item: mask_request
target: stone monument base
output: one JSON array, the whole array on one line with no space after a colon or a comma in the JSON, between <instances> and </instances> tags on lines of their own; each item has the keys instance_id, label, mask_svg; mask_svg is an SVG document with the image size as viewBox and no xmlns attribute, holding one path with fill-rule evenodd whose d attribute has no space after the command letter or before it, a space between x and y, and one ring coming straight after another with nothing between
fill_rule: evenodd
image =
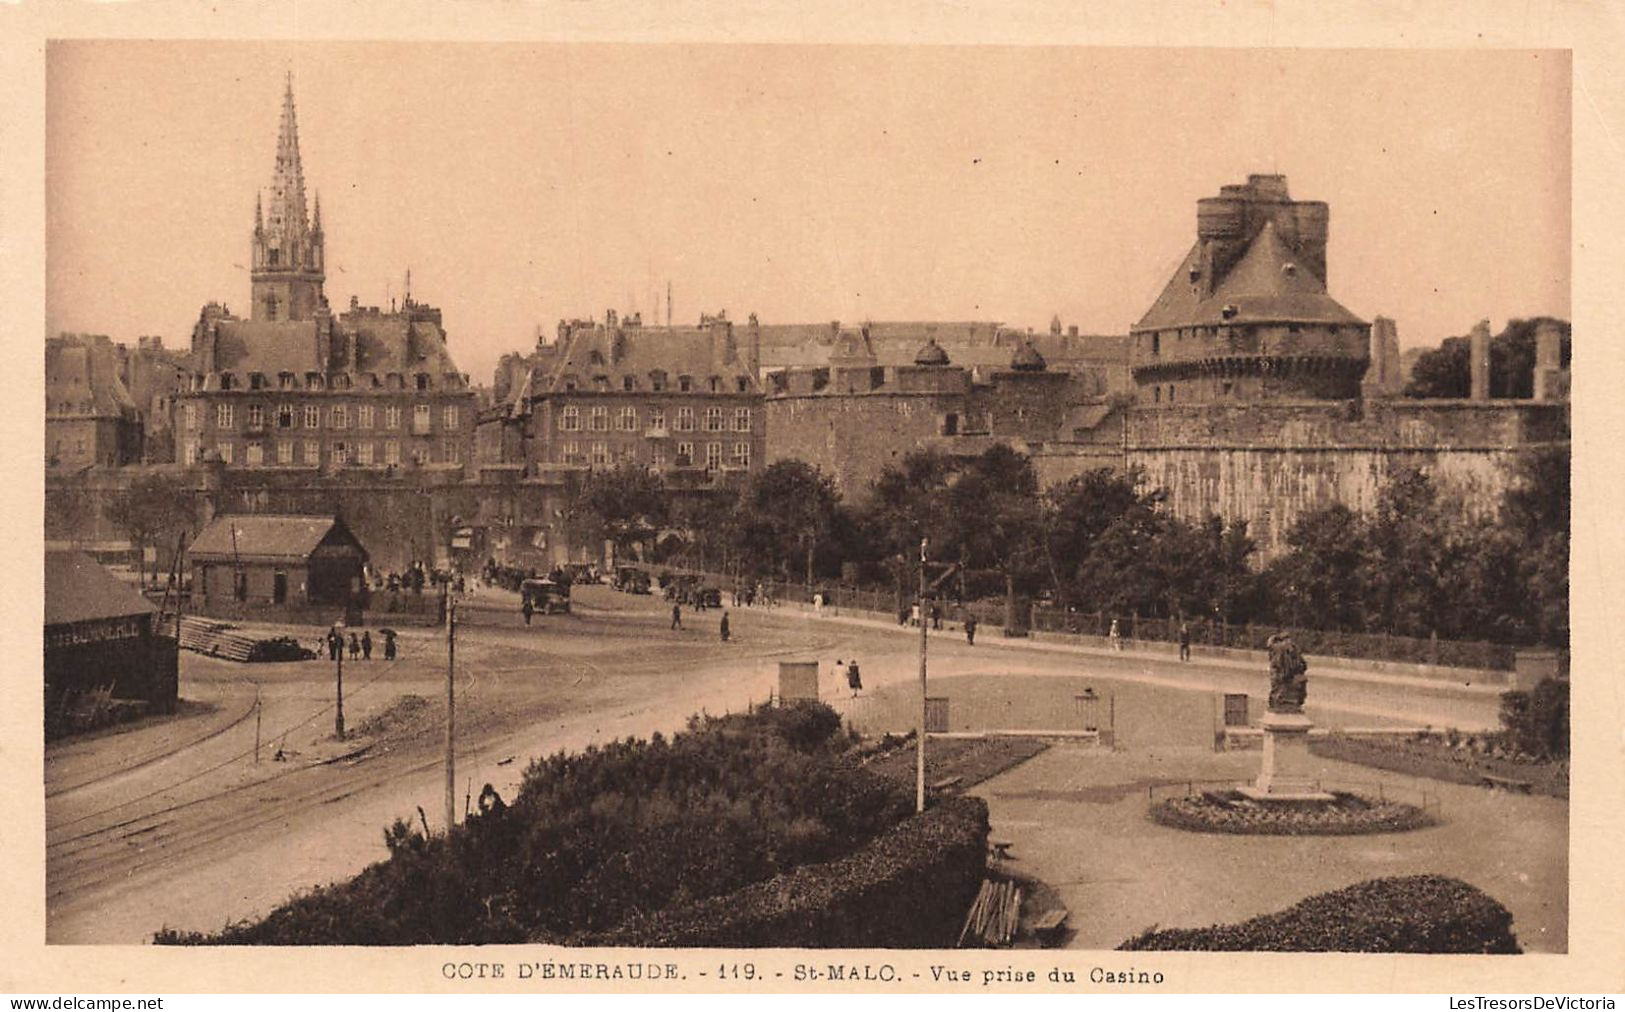
<instances>
[{"instance_id":1,"label":"stone monument base","mask_svg":"<svg viewBox=\"0 0 1625 1012\"><path fill-rule=\"evenodd\" d=\"M1319 790L1313 777L1307 739L1312 723L1303 713L1284 713L1269 711L1262 720L1263 751L1260 775L1253 784L1240 787L1239 792L1248 798L1259 801L1328 802L1335 800L1332 794Z\"/></svg>"}]
</instances>

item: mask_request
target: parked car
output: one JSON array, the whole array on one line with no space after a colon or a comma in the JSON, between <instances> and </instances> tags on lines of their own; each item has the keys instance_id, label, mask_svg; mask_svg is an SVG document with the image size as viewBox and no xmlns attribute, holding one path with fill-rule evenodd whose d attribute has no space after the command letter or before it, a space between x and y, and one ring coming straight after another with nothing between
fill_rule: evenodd
<instances>
[{"instance_id":1,"label":"parked car","mask_svg":"<svg viewBox=\"0 0 1625 1012\"><path fill-rule=\"evenodd\" d=\"M543 614L570 614L570 586L547 579L526 579L521 585L520 591L524 600L529 602L534 611Z\"/></svg>"},{"instance_id":2,"label":"parked car","mask_svg":"<svg viewBox=\"0 0 1625 1012\"><path fill-rule=\"evenodd\" d=\"M636 594L651 594L651 583L649 575L637 567L627 566L621 566L615 572L613 586L615 590Z\"/></svg>"},{"instance_id":3,"label":"parked car","mask_svg":"<svg viewBox=\"0 0 1625 1012\"><path fill-rule=\"evenodd\" d=\"M722 593L720 589L715 587L704 587L696 590L696 599L699 604L707 608L722 608Z\"/></svg>"}]
</instances>

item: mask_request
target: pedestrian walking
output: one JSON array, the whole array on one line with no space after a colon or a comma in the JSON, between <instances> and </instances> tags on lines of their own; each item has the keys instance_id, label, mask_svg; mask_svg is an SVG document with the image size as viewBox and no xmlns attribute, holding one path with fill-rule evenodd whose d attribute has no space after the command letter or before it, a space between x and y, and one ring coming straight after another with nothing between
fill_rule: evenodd
<instances>
[{"instance_id":1,"label":"pedestrian walking","mask_svg":"<svg viewBox=\"0 0 1625 1012\"><path fill-rule=\"evenodd\" d=\"M370 660L373 645L370 631L363 631L361 638L361 643L362 655L364 660Z\"/></svg>"},{"instance_id":2,"label":"pedestrian walking","mask_svg":"<svg viewBox=\"0 0 1625 1012\"><path fill-rule=\"evenodd\" d=\"M848 663L847 672L847 678L848 684L854 698L859 694L862 688L861 677L858 663L855 659Z\"/></svg>"},{"instance_id":3,"label":"pedestrian walking","mask_svg":"<svg viewBox=\"0 0 1625 1012\"><path fill-rule=\"evenodd\" d=\"M730 624L728 611L724 610L719 625L719 632L721 640L726 643L730 638Z\"/></svg>"},{"instance_id":4,"label":"pedestrian walking","mask_svg":"<svg viewBox=\"0 0 1625 1012\"><path fill-rule=\"evenodd\" d=\"M910 625L917 627L921 624L921 612L920 605L917 603L911 606L910 613Z\"/></svg>"},{"instance_id":5,"label":"pedestrian walking","mask_svg":"<svg viewBox=\"0 0 1625 1012\"><path fill-rule=\"evenodd\" d=\"M897 625L908 625L908 605L905 604L898 607L897 612Z\"/></svg>"},{"instance_id":6,"label":"pedestrian walking","mask_svg":"<svg viewBox=\"0 0 1625 1012\"><path fill-rule=\"evenodd\" d=\"M672 615L670 628L673 630L679 630L682 628L681 623L681 603L674 603L672 607Z\"/></svg>"},{"instance_id":7,"label":"pedestrian walking","mask_svg":"<svg viewBox=\"0 0 1625 1012\"><path fill-rule=\"evenodd\" d=\"M336 661L340 659L342 653L343 639L336 626L330 629L328 636L328 643L329 659Z\"/></svg>"},{"instance_id":8,"label":"pedestrian walking","mask_svg":"<svg viewBox=\"0 0 1625 1012\"><path fill-rule=\"evenodd\" d=\"M930 610L930 614L933 630L941 630L941 610L940 605L933 603Z\"/></svg>"},{"instance_id":9,"label":"pedestrian walking","mask_svg":"<svg viewBox=\"0 0 1625 1012\"><path fill-rule=\"evenodd\" d=\"M523 598L521 609L526 627L531 624L531 620L534 613L534 607L529 597L527 596Z\"/></svg>"},{"instance_id":10,"label":"pedestrian walking","mask_svg":"<svg viewBox=\"0 0 1625 1012\"><path fill-rule=\"evenodd\" d=\"M1118 620L1114 618L1111 622L1108 633L1108 637L1110 648L1115 651L1120 651L1123 649L1119 624Z\"/></svg>"},{"instance_id":11,"label":"pedestrian walking","mask_svg":"<svg viewBox=\"0 0 1625 1012\"><path fill-rule=\"evenodd\" d=\"M385 659L393 661L396 657L396 633L392 630L387 630L383 632L384 639Z\"/></svg>"},{"instance_id":12,"label":"pedestrian walking","mask_svg":"<svg viewBox=\"0 0 1625 1012\"><path fill-rule=\"evenodd\" d=\"M1182 621L1179 628L1178 633L1179 654L1181 662L1188 662L1190 658L1190 634L1187 623Z\"/></svg>"},{"instance_id":13,"label":"pedestrian walking","mask_svg":"<svg viewBox=\"0 0 1625 1012\"><path fill-rule=\"evenodd\" d=\"M964 629L968 645L974 645L975 635L977 627L977 622L974 615L967 615L964 621Z\"/></svg>"},{"instance_id":14,"label":"pedestrian walking","mask_svg":"<svg viewBox=\"0 0 1625 1012\"><path fill-rule=\"evenodd\" d=\"M360 653L360 642L357 634L352 631L349 636L349 653L352 661L359 659Z\"/></svg>"}]
</instances>

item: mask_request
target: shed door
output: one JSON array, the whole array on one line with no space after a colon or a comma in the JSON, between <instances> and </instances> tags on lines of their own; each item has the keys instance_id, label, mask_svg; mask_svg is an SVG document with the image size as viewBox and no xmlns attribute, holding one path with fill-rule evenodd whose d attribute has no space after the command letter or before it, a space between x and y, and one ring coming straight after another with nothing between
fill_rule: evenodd
<instances>
[{"instance_id":1,"label":"shed door","mask_svg":"<svg viewBox=\"0 0 1625 1012\"><path fill-rule=\"evenodd\" d=\"M287 595L287 574L282 571L276 571L273 576L273 601L278 604L285 603Z\"/></svg>"}]
</instances>

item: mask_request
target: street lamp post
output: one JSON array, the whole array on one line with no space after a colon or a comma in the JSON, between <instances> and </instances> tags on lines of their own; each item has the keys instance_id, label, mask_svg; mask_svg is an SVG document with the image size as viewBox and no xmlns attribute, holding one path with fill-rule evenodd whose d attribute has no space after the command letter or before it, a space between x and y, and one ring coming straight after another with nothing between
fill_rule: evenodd
<instances>
[{"instance_id":1,"label":"street lamp post","mask_svg":"<svg viewBox=\"0 0 1625 1012\"><path fill-rule=\"evenodd\" d=\"M926 802L926 789L927 677L927 641L928 625L926 619L926 563L929 538L922 538L920 545L920 566L918 584L918 609L920 632L919 667L920 699L917 751L916 804L917 812L924 812Z\"/></svg>"},{"instance_id":2,"label":"street lamp post","mask_svg":"<svg viewBox=\"0 0 1625 1012\"><path fill-rule=\"evenodd\" d=\"M345 627L342 617L334 626L335 633L337 640L336 659L337 663L336 690L335 735L339 740L343 740L345 736L345 728L343 706L342 672L344 652L343 631Z\"/></svg>"}]
</instances>

